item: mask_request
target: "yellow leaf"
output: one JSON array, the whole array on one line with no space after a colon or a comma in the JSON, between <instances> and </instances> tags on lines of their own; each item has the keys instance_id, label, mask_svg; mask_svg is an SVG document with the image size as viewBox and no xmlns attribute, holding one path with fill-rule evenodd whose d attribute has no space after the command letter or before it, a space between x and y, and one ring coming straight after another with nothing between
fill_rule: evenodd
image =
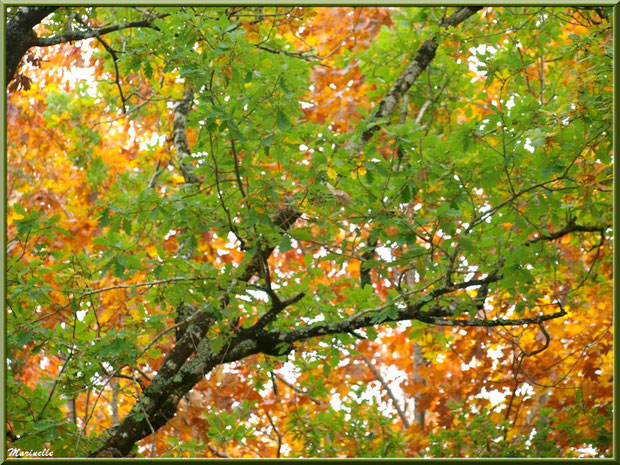
<instances>
[{"instance_id":1,"label":"yellow leaf","mask_svg":"<svg viewBox=\"0 0 620 465\"><path fill-rule=\"evenodd\" d=\"M333 167L329 167L331 168L328 168L327 173L328 178L334 180L337 178L337 174L334 168Z\"/></svg>"}]
</instances>

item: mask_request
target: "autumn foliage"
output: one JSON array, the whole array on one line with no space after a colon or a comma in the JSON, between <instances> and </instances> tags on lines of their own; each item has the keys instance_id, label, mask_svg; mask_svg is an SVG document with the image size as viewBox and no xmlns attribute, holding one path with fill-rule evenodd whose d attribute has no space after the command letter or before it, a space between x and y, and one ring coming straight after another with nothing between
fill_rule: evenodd
<instances>
[{"instance_id":1,"label":"autumn foliage","mask_svg":"<svg viewBox=\"0 0 620 465\"><path fill-rule=\"evenodd\" d=\"M566 7L446 8L410 7L254 7L86 8L59 7L33 28L37 38L7 85L7 416L7 449L52 450L56 457L115 456L170 457L612 457L613 354L612 297L612 46L611 9ZM411 83L395 86L429 43L438 48ZM375 116L391 90L398 101L388 118ZM101 33L110 24L129 26Z\"/></svg>"}]
</instances>

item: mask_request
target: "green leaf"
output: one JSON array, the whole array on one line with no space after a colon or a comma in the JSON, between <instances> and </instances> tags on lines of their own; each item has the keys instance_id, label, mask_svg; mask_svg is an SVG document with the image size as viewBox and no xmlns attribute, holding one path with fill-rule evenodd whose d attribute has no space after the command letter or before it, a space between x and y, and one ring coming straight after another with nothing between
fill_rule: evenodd
<instances>
[{"instance_id":1,"label":"green leaf","mask_svg":"<svg viewBox=\"0 0 620 465\"><path fill-rule=\"evenodd\" d=\"M122 227L123 231L127 234L131 234L132 228L132 221L128 218L124 218L122 221Z\"/></svg>"},{"instance_id":2,"label":"green leaf","mask_svg":"<svg viewBox=\"0 0 620 465\"><path fill-rule=\"evenodd\" d=\"M286 130L290 128L292 124L291 123L285 114L280 110L277 111L276 119L276 123L277 127L281 130Z\"/></svg>"},{"instance_id":3,"label":"green leaf","mask_svg":"<svg viewBox=\"0 0 620 465\"><path fill-rule=\"evenodd\" d=\"M292 249L292 245L290 236L288 234L284 234L279 244L279 249L281 253L284 253Z\"/></svg>"}]
</instances>

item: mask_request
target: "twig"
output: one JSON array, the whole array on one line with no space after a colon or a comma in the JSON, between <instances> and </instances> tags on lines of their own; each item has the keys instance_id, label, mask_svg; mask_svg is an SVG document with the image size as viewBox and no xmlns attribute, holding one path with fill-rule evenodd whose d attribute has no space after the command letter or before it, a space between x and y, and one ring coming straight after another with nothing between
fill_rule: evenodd
<instances>
[{"instance_id":1,"label":"twig","mask_svg":"<svg viewBox=\"0 0 620 465\"><path fill-rule=\"evenodd\" d=\"M265 411L266 415L271 426L276 434L277 438L277 449L276 458L280 458L281 454L282 440L282 436L283 436L279 431L275 425L268 411Z\"/></svg>"},{"instance_id":2,"label":"twig","mask_svg":"<svg viewBox=\"0 0 620 465\"><path fill-rule=\"evenodd\" d=\"M592 226L580 225L576 224L575 219L571 219L568 225L556 232L545 235L538 236L527 241L526 246L541 241L553 241L558 239L572 232L599 232L604 238L604 227L611 227L611 225L597 226Z\"/></svg>"},{"instance_id":3,"label":"twig","mask_svg":"<svg viewBox=\"0 0 620 465\"><path fill-rule=\"evenodd\" d=\"M112 377L117 378L121 378L131 380L138 384L143 392L146 388L146 387L142 381L138 378L134 376L120 373L117 373L112 375Z\"/></svg>"},{"instance_id":4,"label":"twig","mask_svg":"<svg viewBox=\"0 0 620 465\"><path fill-rule=\"evenodd\" d=\"M358 26L361 15L361 8L359 8L358 13L352 28L343 39L339 41L337 46L330 52L326 55L318 58L322 59L320 60L325 60L330 57L339 50L349 37L353 34L354 34Z\"/></svg>"},{"instance_id":5,"label":"twig","mask_svg":"<svg viewBox=\"0 0 620 465\"><path fill-rule=\"evenodd\" d=\"M267 17L286 16L292 12L295 8L296 7L293 7L286 11L281 13L234 13L234 12L229 16L232 17L240 17L238 18L245 17ZM239 10L242 11L244 10Z\"/></svg>"},{"instance_id":6,"label":"twig","mask_svg":"<svg viewBox=\"0 0 620 465\"><path fill-rule=\"evenodd\" d=\"M563 177L559 177L551 180L535 184L528 187L522 189L518 192L482 214L472 220L469 226L465 231L465 234L467 234L476 226L490 217L495 213L506 205L512 202L524 194L530 191L534 190L538 188L545 187L546 185L560 181Z\"/></svg>"},{"instance_id":7,"label":"twig","mask_svg":"<svg viewBox=\"0 0 620 465\"><path fill-rule=\"evenodd\" d=\"M298 393L304 396L307 396L310 400L316 404L321 404L322 402L314 398L309 392L309 391L302 389L285 380L282 376L275 372L273 372L274 377L285 385L293 390L293 391Z\"/></svg>"},{"instance_id":8,"label":"twig","mask_svg":"<svg viewBox=\"0 0 620 465\"><path fill-rule=\"evenodd\" d=\"M212 446L210 444L206 444L207 448L215 455L218 457L223 458L231 458L226 452L222 452L216 449Z\"/></svg>"},{"instance_id":9,"label":"twig","mask_svg":"<svg viewBox=\"0 0 620 465\"><path fill-rule=\"evenodd\" d=\"M234 165L234 169L236 180L243 198L246 199L247 197L243 185L241 178L239 166L239 162L237 153L234 139L231 137L231 146L233 157Z\"/></svg>"},{"instance_id":10,"label":"twig","mask_svg":"<svg viewBox=\"0 0 620 465\"><path fill-rule=\"evenodd\" d=\"M158 178L165 170L168 165L168 162L164 163L163 168L162 166L160 170L161 162L161 160L158 160L155 169L154 173L148 185L148 189L153 189L155 186Z\"/></svg>"},{"instance_id":11,"label":"twig","mask_svg":"<svg viewBox=\"0 0 620 465\"><path fill-rule=\"evenodd\" d=\"M228 208L225 203L224 198L220 185L221 182L219 178L219 169L216 156L214 151L213 136L211 132L209 132L210 148L210 153L213 164L217 192L217 196L224 211L225 212L229 228L229 229L235 236L240 243L241 249L245 251L245 242L243 238L239 233L237 228L233 223L232 217Z\"/></svg>"},{"instance_id":12,"label":"twig","mask_svg":"<svg viewBox=\"0 0 620 465\"><path fill-rule=\"evenodd\" d=\"M362 354L362 358L372 373L382 386L391 400L398 414L401 419L402 424L405 429L409 429L411 425L407 418L405 413L399 404L393 392L379 371L367 356L363 355Z\"/></svg>"},{"instance_id":13,"label":"twig","mask_svg":"<svg viewBox=\"0 0 620 465\"><path fill-rule=\"evenodd\" d=\"M122 111L125 116L126 114L126 99L123 92L120 82L120 72L118 66L118 57L115 50L100 36L95 36L96 40L100 42L106 50L112 57L115 69L115 83L119 91L120 96L122 104ZM85 23L80 17L76 17L77 21L84 26L91 30L90 26Z\"/></svg>"},{"instance_id":14,"label":"twig","mask_svg":"<svg viewBox=\"0 0 620 465\"><path fill-rule=\"evenodd\" d=\"M291 57L303 59L305 61L311 62L318 61L322 58L310 53L309 54L310 50L296 52L292 52L285 50L275 49L262 45L256 45L256 47L262 50L275 54L283 54Z\"/></svg>"},{"instance_id":15,"label":"twig","mask_svg":"<svg viewBox=\"0 0 620 465\"><path fill-rule=\"evenodd\" d=\"M540 104L543 105L544 103L544 68L545 64L544 57L541 53L540 60Z\"/></svg>"},{"instance_id":16,"label":"twig","mask_svg":"<svg viewBox=\"0 0 620 465\"><path fill-rule=\"evenodd\" d=\"M60 381L60 377L67 367L73 355L73 350L71 350L67 357L67 358L54 383L51 390L49 395L45 403L38 416L36 421L40 421L53 396L55 390Z\"/></svg>"},{"instance_id":17,"label":"twig","mask_svg":"<svg viewBox=\"0 0 620 465\"><path fill-rule=\"evenodd\" d=\"M287 307L299 301L306 295L302 292L289 299L282 302L271 288L264 288L263 290L269 295L272 301L272 307L267 312L263 314L255 324L249 328L245 330L249 333L255 333L262 329L271 322Z\"/></svg>"},{"instance_id":18,"label":"twig","mask_svg":"<svg viewBox=\"0 0 620 465\"><path fill-rule=\"evenodd\" d=\"M131 284L121 284L98 289L91 290L69 289L64 289L60 292L79 294L83 297L108 291L110 290L149 286L149 287L157 285L175 282L186 281L190 282L194 281L212 279L217 279L213 276L202 276L198 277L173 277L154 281Z\"/></svg>"},{"instance_id":19,"label":"twig","mask_svg":"<svg viewBox=\"0 0 620 465\"><path fill-rule=\"evenodd\" d=\"M432 103L433 102L429 99L423 104L415 120L415 124L419 124L427 109Z\"/></svg>"}]
</instances>

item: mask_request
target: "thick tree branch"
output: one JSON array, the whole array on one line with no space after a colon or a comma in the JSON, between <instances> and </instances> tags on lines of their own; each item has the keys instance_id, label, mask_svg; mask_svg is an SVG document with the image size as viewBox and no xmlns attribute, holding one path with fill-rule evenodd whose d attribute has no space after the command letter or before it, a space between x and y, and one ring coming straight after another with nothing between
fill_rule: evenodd
<instances>
[{"instance_id":1,"label":"thick tree branch","mask_svg":"<svg viewBox=\"0 0 620 465\"><path fill-rule=\"evenodd\" d=\"M558 312L551 314L529 317L513 319L473 319L465 320L444 318L431 316L419 315L416 319L423 322L440 326L476 327L518 326L530 324L537 324L554 319L561 318L567 314L563 309Z\"/></svg>"},{"instance_id":2,"label":"thick tree branch","mask_svg":"<svg viewBox=\"0 0 620 465\"><path fill-rule=\"evenodd\" d=\"M207 308L194 316L175 347L169 352L162 366L139 401L119 425L108 430L109 438L92 456L126 456L136 442L151 433L151 427L156 430L167 423L175 414L179 400L207 373L219 364L240 359L252 354L267 351L281 343L264 337L260 334L254 334L254 340L247 341L249 333L243 331L237 336L228 341L224 348L217 353L213 353L210 348L210 341L204 336L215 321L213 313ZM259 273L262 265L276 247L259 243L257 252L248 261L246 266L241 265L240 273L223 292L220 304L220 310L225 309L228 305L237 283L247 282L255 275ZM295 209L285 207L279 210L273 218L274 226L283 231L287 231L301 215ZM286 301L289 305L302 297L298 295L291 300ZM194 351L196 355L188 361Z\"/></svg>"},{"instance_id":3,"label":"thick tree branch","mask_svg":"<svg viewBox=\"0 0 620 465\"><path fill-rule=\"evenodd\" d=\"M8 21L6 27L6 55L5 84L8 85L13 78L21 60L36 38L33 28L47 16L55 11L59 7L49 6L40 6L36 7L28 6L18 7L16 12Z\"/></svg>"},{"instance_id":4,"label":"thick tree branch","mask_svg":"<svg viewBox=\"0 0 620 465\"><path fill-rule=\"evenodd\" d=\"M155 405L152 416L163 422L158 427L165 423L165 412L173 412L176 408L176 403L182 394L188 390L208 372L219 364L239 360L253 354L261 352L263 347L275 344L283 344L287 341L297 341L323 335L336 334L351 331L353 327L358 328L375 325L371 315L366 315L359 317L353 317L345 321L308 327L288 332L263 332L252 339L244 339L239 337L229 342L228 346L215 355L208 350L208 342L203 341L198 348L196 357L190 360L168 384L169 392L173 392L164 403ZM468 320L452 320L426 316L419 311L425 303L423 299L414 306L401 311L398 318L388 318L383 321L394 321L414 318L433 324L453 326L481 326L485 327L533 324L537 324L566 315L564 309L553 314L518 319ZM149 434L146 426L142 424L144 435ZM131 425L136 426L135 420L130 420Z\"/></svg>"},{"instance_id":5,"label":"thick tree branch","mask_svg":"<svg viewBox=\"0 0 620 465\"><path fill-rule=\"evenodd\" d=\"M57 9L57 6L26 6L22 7L18 7L15 13L7 22L7 35L10 30L16 31L17 29L24 30L29 30L41 22L46 17Z\"/></svg>"},{"instance_id":6,"label":"thick tree branch","mask_svg":"<svg viewBox=\"0 0 620 465\"><path fill-rule=\"evenodd\" d=\"M421 311L426 302L422 300L397 312L396 316L383 318L383 322L389 322L404 321L413 319L430 324L442 326L477 327L518 326L529 324L537 324L554 319L561 318L567 314L564 310L551 314L514 319L470 319L466 320L446 318L430 315ZM332 323L319 324L289 331L265 333L264 338L283 343L299 341L320 336L348 333L354 330L377 325L375 314L367 314L360 316Z\"/></svg>"},{"instance_id":7,"label":"thick tree branch","mask_svg":"<svg viewBox=\"0 0 620 465\"><path fill-rule=\"evenodd\" d=\"M303 327L288 331L276 332L265 332L264 337L275 341L291 343L319 336L347 333L370 326L375 326L380 323L403 321L415 319L432 324L443 324L442 320L424 313L422 309L433 300L456 291L499 281L503 276L495 272L485 278L472 280L434 289L427 295L420 298L415 302L410 303L400 302L418 292L403 293L395 300L371 309L367 309L343 320L328 323L324 323ZM391 314L386 311L396 306L398 308L397 313ZM488 326L498 326L502 324L492 324ZM469 325L457 323L456 325L463 326ZM479 326L478 323L472 326Z\"/></svg>"},{"instance_id":8,"label":"thick tree branch","mask_svg":"<svg viewBox=\"0 0 620 465\"><path fill-rule=\"evenodd\" d=\"M356 154L371 138L376 131L380 129L381 125L386 123L382 120L392 114L398 103L420 75L428 66L433 59L437 48L438 48L437 35L431 39L424 42L417 52L413 60L399 77L378 105L376 111L359 139L353 144L349 146L350 153ZM472 7L462 7L449 17L442 22L441 27L457 26L483 7L474 6Z\"/></svg>"},{"instance_id":9,"label":"thick tree branch","mask_svg":"<svg viewBox=\"0 0 620 465\"><path fill-rule=\"evenodd\" d=\"M57 6L41 6L37 7L19 7L16 12L7 23L6 35L7 49L5 76L7 86L13 78L21 60L30 47L42 47L56 45L63 43L83 40L93 38L98 38L109 33L131 28L146 27L159 30L152 22L153 17L137 21L123 23L86 31L75 31L48 37L37 37L33 29L38 24L46 17L57 9ZM160 18L168 15L164 14L156 17Z\"/></svg>"},{"instance_id":10,"label":"thick tree branch","mask_svg":"<svg viewBox=\"0 0 620 465\"><path fill-rule=\"evenodd\" d=\"M199 179L195 174L191 162L192 157L190 151L186 132L187 118L193 104L193 92L189 86L185 90L184 98L176 101L174 105L173 128L173 136L174 144L177 154L177 159L180 171L187 184L200 183Z\"/></svg>"}]
</instances>

